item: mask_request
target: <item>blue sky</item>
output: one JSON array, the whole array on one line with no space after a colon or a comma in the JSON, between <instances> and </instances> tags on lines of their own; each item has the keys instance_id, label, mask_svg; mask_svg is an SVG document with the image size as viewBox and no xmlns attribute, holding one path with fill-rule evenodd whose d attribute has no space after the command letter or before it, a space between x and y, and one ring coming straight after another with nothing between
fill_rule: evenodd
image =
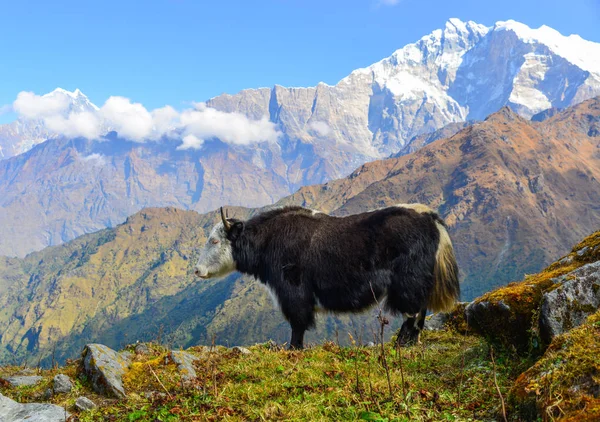
<instances>
[{"instance_id":1,"label":"blue sky","mask_svg":"<svg viewBox=\"0 0 600 422\"><path fill-rule=\"evenodd\" d=\"M235 93L241 89L279 84L289 86L310 86L322 81L333 84L356 68L366 66L387 56L395 50L444 25L448 18L455 17L490 25L499 20L515 19L535 28L545 23L566 35L576 33L589 40L600 42L600 0L505 0L494 2L467 0L323 0L205 1L177 0L117 1L107 0L65 1L13 0L0 3L0 45L2 53L0 68L0 106L12 103L19 91L48 92L58 86L71 90L79 88L94 102L100 105L111 95L120 95L142 103L150 109L168 104L180 109L192 101L201 101L224 92ZM10 120L10 115L4 114L0 121Z\"/></svg>"}]
</instances>

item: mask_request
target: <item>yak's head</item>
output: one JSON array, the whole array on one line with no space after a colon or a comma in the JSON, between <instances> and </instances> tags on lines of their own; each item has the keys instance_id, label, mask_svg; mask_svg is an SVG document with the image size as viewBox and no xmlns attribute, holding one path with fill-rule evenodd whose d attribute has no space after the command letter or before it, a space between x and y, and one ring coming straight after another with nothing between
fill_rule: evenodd
<instances>
[{"instance_id":1,"label":"yak's head","mask_svg":"<svg viewBox=\"0 0 600 422\"><path fill-rule=\"evenodd\" d=\"M202 251L194 271L196 276L205 279L224 276L236 270L236 265L233 256L232 241L240 234L243 229L243 222L237 220L227 219L221 207L221 222L215 225L212 230Z\"/></svg>"}]
</instances>

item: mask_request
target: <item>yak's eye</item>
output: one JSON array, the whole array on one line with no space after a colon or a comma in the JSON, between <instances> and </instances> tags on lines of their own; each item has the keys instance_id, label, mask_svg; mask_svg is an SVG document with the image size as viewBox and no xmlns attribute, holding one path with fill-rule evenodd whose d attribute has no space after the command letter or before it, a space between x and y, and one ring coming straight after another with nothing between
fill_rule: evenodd
<instances>
[{"instance_id":1,"label":"yak's eye","mask_svg":"<svg viewBox=\"0 0 600 422\"><path fill-rule=\"evenodd\" d=\"M210 243L214 245L218 244L219 242L219 240L217 239L211 239Z\"/></svg>"}]
</instances>

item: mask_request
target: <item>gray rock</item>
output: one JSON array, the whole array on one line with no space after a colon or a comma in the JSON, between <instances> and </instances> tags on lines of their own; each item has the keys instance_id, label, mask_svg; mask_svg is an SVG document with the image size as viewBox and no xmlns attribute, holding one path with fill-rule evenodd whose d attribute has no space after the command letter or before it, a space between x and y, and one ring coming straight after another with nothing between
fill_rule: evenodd
<instances>
[{"instance_id":1,"label":"gray rock","mask_svg":"<svg viewBox=\"0 0 600 422\"><path fill-rule=\"evenodd\" d=\"M573 262L573 257L571 256L567 256L558 261L559 264L569 264Z\"/></svg>"},{"instance_id":2,"label":"gray rock","mask_svg":"<svg viewBox=\"0 0 600 422\"><path fill-rule=\"evenodd\" d=\"M556 289L544 294L541 305L539 325L541 338L548 345L554 337L582 324L589 315L596 312L600 307L600 260L583 266L571 272L556 279L556 283L562 283Z\"/></svg>"},{"instance_id":3,"label":"gray rock","mask_svg":"<svg viewBox=\"0 0 600 422\"><path fill-rule=\"evenodd\" d=\"M197 378L197 374L192 363L199 358L187 352L181 351L171 351L168 356L167 360L176 364L181 375L182 380L187 382L193 380Z\"/></svg>"},{"instance_id":4,"label":"gray rock","mask_svg":"<svg viewBox=\"0 0 600 422\"><path fill-rule=\"evenodd\" d=\"M0 394L0 421L5 422L65 422L70 415L64 408L52 404L38 403L30 403L22 404Z\"/></svg>"},{"instance_id":5,"label":"gray rock","mask_svg":"<svg viewBox=\"0 0 600 422\"><path fill-rule=\"evenodd\" d=\"M589 246L586 246L583 248L576 252L578 256L582 256L589 250Z\"/></svg>"},{"instance_id":6,"label":"gray rock","mask_svg":"<svg viewBox=\"0 0 600 422\"><path fill-rule=\"evenodd\" d=\"M450 316L448 313L437 313L426 318L424 325L424 329L434 331L444 330L445 325L448 320Z\"/></svg>"},{"instance_id":7,"label":"gray rock","mask_svg":"<svg viewBox=\"0 0 600 422\"><path fill-rule=\"evenodd\" d=\"M130 354L124 354L118 353L106 346L99 344L87 344L82 353L84 373L90 378L93 388L98 393L119 398L125 397L125 393L122 382L122 376L126 371L130 364Z\"/></svg>"},{"instance_id":8,"label":"gray rock","mask_svg":"<svg viewBox=\"0 0 600 422\"><path fill-rule=\"evenodd\" d=\"M35 385L40 382L43 378L40 376L13 376L5 378L11 385L16 387L25 386L31 386Z\"/></svg>"},{"instance_id":9,"label":"gray rock","mask_svg":"<svg viewBox=\"0 0 600 422\"><path fill-rule=\"evenodd\" d=\"M87 398L88 397L80 396L82 397L78 397L75 403L75 406L78 410L83 411L87 411L96 408L97 406L94 402Z\"/></svg>"},{"instance_id":10,"label":"gray rock","mask_svg":"<svg viewBox=\"0 0 600 422\"><path fill-rule=\"evenodd\" d=\"M54 393L58 394L63 393L68 393L73 389L73 385L70 379L67 375L59 374L54 377L53 382L53 389Z\"/></svg>"},{"instance_id":11,"label":"gray rock","mask_svg":"<svg viewBox=\"0 0 600 422\"><path fill-rule=\"evenodd\" d=\"M244 355L249 355L253 353L248 349L243 347L237 346L236 346L232 348L232 351L236 352L236 353Z\"/></svg>"},{"instance_id":12,"label":"gray rock","mask_svg":"<svg viewBox=\"0 0 600 422\"><path fill-rule=\"evenodd\" d=\"M151 352L150 351L148 347L145 343L140 343L135 346L135 353L138 355L147 355Z\"/></svg>"}]
</instances>

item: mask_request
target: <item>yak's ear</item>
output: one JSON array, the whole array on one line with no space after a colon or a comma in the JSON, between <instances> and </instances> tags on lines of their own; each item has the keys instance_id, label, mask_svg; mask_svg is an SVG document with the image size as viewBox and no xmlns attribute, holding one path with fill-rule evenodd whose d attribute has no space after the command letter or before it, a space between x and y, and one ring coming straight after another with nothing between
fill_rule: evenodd
<instances>
[{"instance_id":1,"label":"yak's ear","mask_svg":"<svg viewBox=\"0 0 600 422\"><path fill-rule=\"evenodd\" d=\"M244 229L244 222L238 220L230 219L231 224L229 230L227 231L227 235L230 240L234 240L238 238L242 233Z\"/></svg>"}]
</instances>

